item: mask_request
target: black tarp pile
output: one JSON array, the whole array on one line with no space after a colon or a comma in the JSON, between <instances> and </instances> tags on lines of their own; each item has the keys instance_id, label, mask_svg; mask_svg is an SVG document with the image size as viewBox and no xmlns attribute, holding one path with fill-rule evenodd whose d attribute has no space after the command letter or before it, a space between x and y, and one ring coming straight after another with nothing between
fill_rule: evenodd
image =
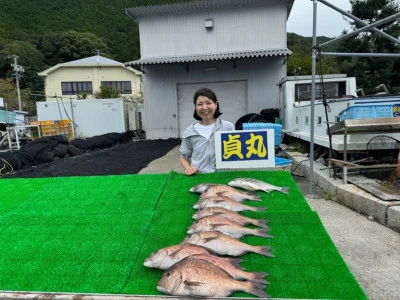
<instances>
[{"instance_id":1,"label":"black tarp pile","mask_svg":"<svg viewBox=\"0 0 400 300\"><path fill-rule=\"evenodd\" d=\"M275 118L279 118L279 109L264 109L259 113L261 114L254 113L250 113L243 116L238 119L235 124L235 129L238 130L243 130L243 123L275 123Z\"/></svg>"},{"instance_id":2,"label":"black tarp pile","mask_svg":"<svg viewBox=\"0 0 400 300\"><path fill-rule=\"evenodd\" d=\"M80 155L87 151L98 149L108 148L119 143L130 141L136 135L131 131L124 133L109 133L84 139L76 139L69 141L67 137L61 135L55 136L48 136L42 137L27 144L20 148L19 150L0 153L0 176L10 172L18 170L22 168L51 162L55 159L61 159L67 156L75 156Z\"/></svg>"}]
</instances>

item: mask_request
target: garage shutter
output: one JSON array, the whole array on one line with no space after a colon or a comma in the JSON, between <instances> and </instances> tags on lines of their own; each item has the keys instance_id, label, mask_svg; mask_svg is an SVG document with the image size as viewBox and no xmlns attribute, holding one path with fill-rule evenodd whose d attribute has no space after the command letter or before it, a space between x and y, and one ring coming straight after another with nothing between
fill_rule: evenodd
<instances>
[{"instance_id":1,"label":"garage shutter","mask_svg":"<svg viewBox=\"0 0 400 300\"><path fill-rule=\"evenodd\" d=\"M230 82L218 82L210 83L188 84L178 84L178 97L179 125L180 135L181 137L185 129L191 124L195 123L196 121L193 117L194 108L193 99L194 94L198 89L206 87L212 89L216 94L220 105L220 109L223 114L222 119L232 122L234 124L239 118L247 113L247 81L234 81Z\"/></svg>"}]
</instances>

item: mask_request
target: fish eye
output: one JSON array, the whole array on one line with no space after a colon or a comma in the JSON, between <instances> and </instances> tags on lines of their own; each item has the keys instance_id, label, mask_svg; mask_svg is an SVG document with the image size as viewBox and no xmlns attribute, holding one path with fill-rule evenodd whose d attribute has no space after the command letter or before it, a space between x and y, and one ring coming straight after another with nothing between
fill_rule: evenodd
<instances>
[{"instance_id":1,"label":"fish eye","mask_svg":"<svg viewBox=\"0 0 400 300\"><path fill-rule=\"evenodd\" d=\"M166 273L166 276L169 277L171 276L171 271L168 270Z\"/></svg>"}]
</instances>

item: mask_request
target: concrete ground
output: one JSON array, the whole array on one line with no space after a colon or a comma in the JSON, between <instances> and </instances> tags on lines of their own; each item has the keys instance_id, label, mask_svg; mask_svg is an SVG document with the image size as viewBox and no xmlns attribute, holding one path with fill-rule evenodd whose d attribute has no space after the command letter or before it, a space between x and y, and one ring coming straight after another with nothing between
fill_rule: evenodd
<instances>
[{"instance_id":1,"label":"concrete ground","mask_svg":"<svg viewBox=\"0 0 400 300\"><path fill-rule=\"evenodd\" d=\"M312 209L317 212L325 228L350 269L370 300L394 300L400 299L400 234L393 230L377 222L372 219L334 201L326 200L324 192L317 186L313 187L313 195L309 195L309 181L297 171L293 177ZM172 170L179 172L183 171L179 161L178 146L163 157L152 162L144 169L139 174L158 173L167 173Z\"/></svg>"}]
</instances>

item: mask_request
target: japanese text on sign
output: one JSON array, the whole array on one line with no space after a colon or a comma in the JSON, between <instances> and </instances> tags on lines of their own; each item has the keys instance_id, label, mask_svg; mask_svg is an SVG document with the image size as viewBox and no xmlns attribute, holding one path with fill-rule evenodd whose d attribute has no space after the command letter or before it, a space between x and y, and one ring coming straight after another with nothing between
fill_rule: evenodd
<instances>
[{"instance_id":1,"label":"japanese text on sign","mask_svg":"<svg viewBox=\"0 0 400 300\"><path fill-rule=\"evenodd\" d=\"M274 151L274 130L270 129L264 129L262 130L247 130L239 131L219 132L216 136L216 150L217 168L250 168L273 167L275 158Z\"/></svg>"}]
</instances>

